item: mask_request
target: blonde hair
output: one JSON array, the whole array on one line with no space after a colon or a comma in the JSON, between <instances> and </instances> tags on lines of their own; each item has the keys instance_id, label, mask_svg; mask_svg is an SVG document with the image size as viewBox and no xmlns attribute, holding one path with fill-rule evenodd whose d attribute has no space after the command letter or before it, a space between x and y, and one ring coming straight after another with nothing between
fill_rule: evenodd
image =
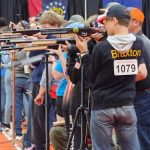
<instances>
[{"instance_id":1,"label":"blonde hair","mask_svg":"<svg viewBox=\"0 0 150 150\"><path fill-rule=\"evenodd\" d=\"M55 12L51 10L47 11L45 11L45 13L41 16L40 20L40 24L49 24L55 26L59 26L59 27L63 25L65 22L65 21L62 16L59 15Z\"/></svg>"}]
</instances>

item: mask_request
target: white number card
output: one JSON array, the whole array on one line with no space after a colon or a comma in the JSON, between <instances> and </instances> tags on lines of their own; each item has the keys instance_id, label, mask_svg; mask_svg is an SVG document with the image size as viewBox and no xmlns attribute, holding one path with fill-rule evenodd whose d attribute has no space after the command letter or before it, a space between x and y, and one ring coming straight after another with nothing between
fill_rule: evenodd
<instances>
[{"instance_id":1,"label":"white number card","mask_svg":"<svg viewBox=\"0 0 150 150\"><path fill-rule=\"evenodd\" d=\"M114 74L115 76L122 75L134 75L138 74L138 66L137 59L128 59L126 60L114 60Z\"/></svg>"}]
</instances>

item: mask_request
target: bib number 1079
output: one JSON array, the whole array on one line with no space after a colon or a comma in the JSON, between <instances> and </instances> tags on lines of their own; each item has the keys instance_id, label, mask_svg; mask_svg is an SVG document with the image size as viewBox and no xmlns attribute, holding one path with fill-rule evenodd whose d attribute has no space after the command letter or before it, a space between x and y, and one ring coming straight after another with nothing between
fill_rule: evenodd
<instances>
[{"instance_id":1,"label":"bib number 1079","mask_svg":"<svg viewBox=\"0 0 150 150\"><path fill-rule=\"evenodd\" d=\"M115 76L122 75L136 75L138 72L138 64L136 59L129 59L127 60L114 60L114 74Z\"/></svg>"}]
</instances>

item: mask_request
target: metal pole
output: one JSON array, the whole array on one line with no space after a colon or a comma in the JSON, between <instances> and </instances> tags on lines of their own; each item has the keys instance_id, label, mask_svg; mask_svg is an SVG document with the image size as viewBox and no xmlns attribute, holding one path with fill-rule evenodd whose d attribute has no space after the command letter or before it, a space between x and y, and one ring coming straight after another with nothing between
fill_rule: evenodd
<instances>
[{"instance_id":1,"label":"metal pole","mask_svg":"<svg viewBox=\"0 0 150 150\"><path fill-rule=\"evenodd\" d=\"M12 55L12 140L14 145L15 143L15 135L16 137L15 132L15 68L14 64L15 58L15 53L13 50Z\"/></svg>"},{"instance_id":2,"label":"metal pole","mask_svg":"<svg viewBox=\"0 0 150 150\"><path fill-rule=\"evenodd\" d=\"M45 101L45 128L46 142L46 150L49 150L49 109L48 111L49 106L48 108L49 102L49 93L48 95L49 91L48 84L49 86L48 82L49 82L48 67L48 59L49 55L47 54L45 54L45 62L46 76L46 86Z\"/></svg>"},{"instance_id":3,"label":"metal pole","mask_svg":"<svg viewBox=\"0 0 150 150\"><path fill-rule=\"evenodd\" d=\"M86 22L87 18L87 0L85 0L85 13L84 11L85 15L84 13L85 19Z\"/></svg>"}]
</instances>

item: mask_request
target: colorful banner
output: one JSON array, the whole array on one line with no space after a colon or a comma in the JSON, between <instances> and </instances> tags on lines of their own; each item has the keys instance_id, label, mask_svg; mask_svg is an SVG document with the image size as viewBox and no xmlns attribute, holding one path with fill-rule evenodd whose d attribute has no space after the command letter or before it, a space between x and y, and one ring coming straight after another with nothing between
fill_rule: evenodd
<instances>
[{"instance_id":1,"label":"colorful banner","mask_svg":"<svg viewBox=\"0 0 150 150\"><path fill-rule=\"evenodd\" d=\"M29 16L31 16L29 17L38 16L38 14L45 10L49 10L51 9L53 10L64 17L65 17L67 12L68 0L28 0L29 10Z\"/></svg>"}]
</instances>

